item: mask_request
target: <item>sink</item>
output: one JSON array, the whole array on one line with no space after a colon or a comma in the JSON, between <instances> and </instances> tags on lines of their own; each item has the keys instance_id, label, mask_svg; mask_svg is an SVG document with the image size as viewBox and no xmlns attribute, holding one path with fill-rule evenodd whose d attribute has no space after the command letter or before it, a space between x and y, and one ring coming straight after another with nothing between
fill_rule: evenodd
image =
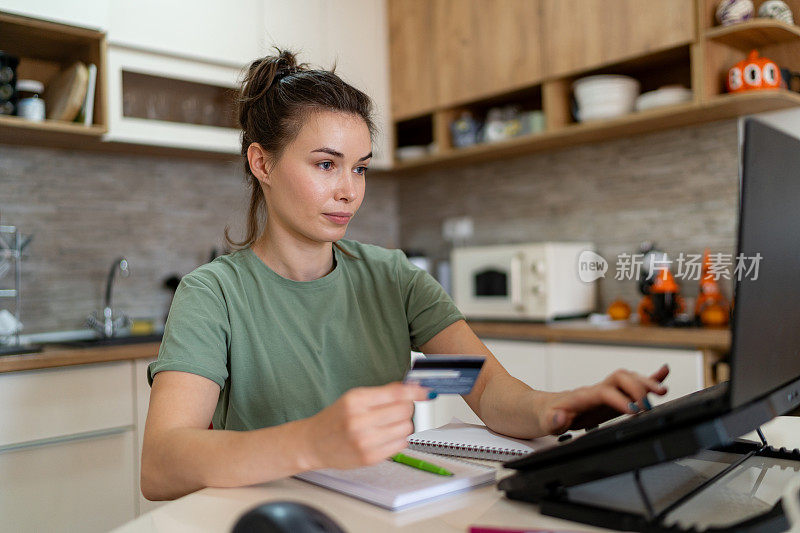
<instances>
[{"instance_id":1,"label":"sink","mask_svg":"<svg viewBox=\"0 0 800 533\"><path fill-rule=\"evenodd\" d=\"M0 356L9 355L17 355L35 353L41 352L43 348L41 344L24 344L22 345L0 345Z\"/></svg>"},{"instance_id":2,"label":"sink","mask_svg":"<svg viewBox=\"0 0 800 533\"><path fill-rule=\"evenodd\" d=\"M54 346L77 348L84 348L108 346L161 342L162 338L162 334L153 334L151 335L129 335L116 337L104 338L83 339L66 341L59 341L47 343Z\"/></svg>"}]
</instances>

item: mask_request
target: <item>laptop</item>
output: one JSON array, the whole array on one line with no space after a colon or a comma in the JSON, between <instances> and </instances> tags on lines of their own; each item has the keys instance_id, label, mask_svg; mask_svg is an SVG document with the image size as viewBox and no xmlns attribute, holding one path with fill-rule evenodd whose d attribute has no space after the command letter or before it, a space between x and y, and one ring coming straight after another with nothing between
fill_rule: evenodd
<instances>
[{"instance_id":1,"label":"laptop","mask_svg":"<svg viewBox=\"0 0 800 533\"><path fill-rule=\"evenodd\" d=\"M800 403L800 140L754 119L745 119L740 182L738 253L731 258L733 267L741 255L743 268L737 272L731 268L735 286L730 363L730 380L592 430L572 441L505 463L505 467L519 471L500 482L499 486L511 498L535 502L558 489L630 471L726 444L777 416L797 408Z\"/></svg>"}]
</instances>

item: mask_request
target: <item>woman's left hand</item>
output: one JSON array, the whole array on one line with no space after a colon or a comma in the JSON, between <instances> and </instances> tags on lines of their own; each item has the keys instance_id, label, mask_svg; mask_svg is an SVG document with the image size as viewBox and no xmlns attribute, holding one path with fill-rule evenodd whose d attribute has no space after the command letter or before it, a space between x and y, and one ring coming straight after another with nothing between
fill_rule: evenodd
<instances>
[{"instance_id":1,"label":"woman's left hand","mask_svg":"<svg viewBox=\"0 0 800 533\"><path fill-rule=\"evenodd\" d=\"M541 412L541 427L549 434L559 434L571 429L581 429L593 426L622 414L633 413L647 407L641 402L650 391L661 396L668 391L661 383L670 372L666 364L649 377L627 370L617 370L602 381L594 385L554 394L552 398Z\"/></svg>"}]
</instances>

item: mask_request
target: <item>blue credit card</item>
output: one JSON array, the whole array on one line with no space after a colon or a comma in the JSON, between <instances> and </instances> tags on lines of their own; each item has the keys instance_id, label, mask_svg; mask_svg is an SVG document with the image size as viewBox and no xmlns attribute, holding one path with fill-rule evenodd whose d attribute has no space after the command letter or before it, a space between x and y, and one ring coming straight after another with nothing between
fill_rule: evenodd
<instances>
[{"instance_id":1,"label":"blue credit card","mask_svg":"<svg viewBox=\"0 0 800 533\"><path fill-rule=\"evenodd\" d=\"M471 391L485 361L485 356L472 355L468 356L460 355L429 355L424 358L416 359L412 367L407 373L403 381L407 383L415 382L439 394L467 394Z\"/></svg>"}]
</instances>

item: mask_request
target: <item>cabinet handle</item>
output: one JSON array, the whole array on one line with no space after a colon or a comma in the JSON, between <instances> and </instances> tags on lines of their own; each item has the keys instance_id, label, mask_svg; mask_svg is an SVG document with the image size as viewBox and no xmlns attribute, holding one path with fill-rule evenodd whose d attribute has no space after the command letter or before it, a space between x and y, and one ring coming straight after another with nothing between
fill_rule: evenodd
<instances>
[{"instance_id":1,"label":"cabinet handle","mask_svg":"<svg viewBox=\"0 0 800 533\"><path fill-rule=\"evenodd\" d=\"M523 292L523 282L522 278L523 272L523 265L524 255L521 253L517 253L512 257L511 262L510 275L511 273L511 302L514 309L520 311L524 311Z\"/></svg>"},{"instance_id":2,"label":"cabinet handle","mask_svg":"<svg viewBox=\"0 0 800 533\"><path fill-rule=\"evenodd\" d=\"M53 437L0 446L0 453L28 449L50 445L109 436L124 433L135 429L133 425L127 425L118 427L91 431L63 436Z\"/></svg>"}]
</instances>

